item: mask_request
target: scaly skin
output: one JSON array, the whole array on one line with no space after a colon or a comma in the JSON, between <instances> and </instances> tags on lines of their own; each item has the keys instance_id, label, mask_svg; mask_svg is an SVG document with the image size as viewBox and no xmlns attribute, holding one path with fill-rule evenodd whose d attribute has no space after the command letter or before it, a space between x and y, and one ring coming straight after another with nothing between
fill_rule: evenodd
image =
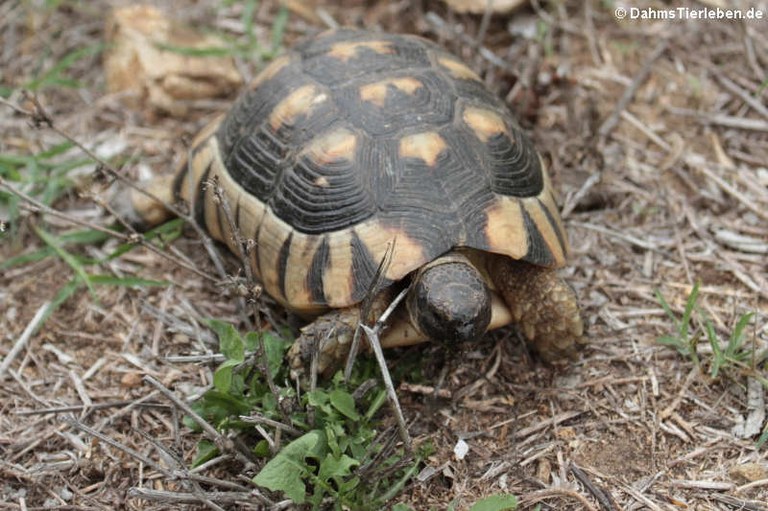
<instances>
[{"instance_id":1,"label":"scaly skin","mask_svg":"<svg viewBox=\"0 0 768 511\"><path fill-rule=\"evenodd\" d=\"M527 340L530 347L546 361L550 362L566 358L573 358L581 345L585 344L584 330L575 293L571 287L552 269L537 266L505 257L495 257L489 264L489 272L512 314L513 322L517 324Z\"/></svg>"},{"instance_id":2,"label":"scaly skin","mask_svg":"<svg viewBox=\"0 0 768 511\"><path fill-rule=\"evenodd\" d=\"M296 338L287 355L288 362L292 372L297 375L302 375L310 366L313 351L317 345L318 355L318 373L323 374L338 367L346 359L351 347L355 331L360 320L361 312L360 305L348 308L332 310L318 317L313 321L301 329L301 334ZM389 303L390 295L389 291L385 290L374 299L370 308L370 316L367 324L372 325L384 311Z\"/></svg>"}]
</instances>

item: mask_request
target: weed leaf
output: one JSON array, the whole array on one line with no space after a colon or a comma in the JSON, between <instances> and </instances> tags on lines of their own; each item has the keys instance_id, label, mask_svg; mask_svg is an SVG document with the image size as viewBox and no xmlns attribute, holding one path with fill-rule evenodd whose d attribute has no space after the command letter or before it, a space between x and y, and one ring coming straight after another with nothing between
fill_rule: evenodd
<instances>
[{"instance_id":1,"label":"weed leaf","mask_svg":"<svg viewBox=\"0 0 768 511\"><path fill-rule=\"evenodd\" d=\"M359 420L359 416L355 408L354 398L347 392L341 389L334 389L330 394L330 401L334 408L347 417L353 420Z\"/></svg>"},{"instance_id":2,"label":"weed leaf","mask_svg":"<svg viewBox=\"0 0 768 511\"><path fill-rule=\"evenodd\" d=\"M218 449L214 443L208 440L204 439L198 442L197 449L197 455L192 463L192 467L196 467L214 458L219 453Z\"/></svg>"},{"instance_id":3,"label":"weed leaf","mask_svg":"<svg viewBox=\"0 0 768 511\"><path fill-rule=\"evenodd\" d=\"M319 431L313 430L296 439L286 446L271 460L265 466L253 479L254 483L270 490L283 492L289 498L299 505L306 501L306 487L303 480L309 475L306 462L306 458L320 459L326 448L325 436Z\"/></svg>"},{"instance_id":4,"label":"weed leaf","mask_svg":"<svg viewBox=\"0 0 768 511\"><path fill-rule=\"evenodd\" d=\"M493 495L476 502L470 509L470 511L504 511L517 509L517 498L513 495Z\"/></svg>"}]
</instances>

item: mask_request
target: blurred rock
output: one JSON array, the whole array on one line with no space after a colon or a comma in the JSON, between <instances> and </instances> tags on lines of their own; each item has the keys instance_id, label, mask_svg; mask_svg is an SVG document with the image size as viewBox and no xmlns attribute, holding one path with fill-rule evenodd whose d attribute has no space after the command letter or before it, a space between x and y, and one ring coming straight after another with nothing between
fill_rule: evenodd
<instances>
[{"instance_id":1,"label":"blurred rock","mask_svg":"<svg viewBox=\"0 0 768 511\"><path fill-rule=\"evenodd\" d=\"M169 19L157 8L147 5L136 5L113 10L106 23L106 38L108 46L104 62L108 91L113 92L129 91L134 92L128 101L137 106L147 105L168 113L182 115L188 110L190 101L231 95L243 81L231 58L216 55L216 50L225 48L223 41L214 36L200 34Z\"/></svg>"},{"instance_id":2,"label":"blurred rock","mask_svg":"<svg viewBox=\"0 0 768 511\"><path fill-rule=\"evenodd\" d=\"M489 8L493 13L506 13L525 4L527 0L443 0L450 8L459 13L482 14Z\"/></svg>"}]
</instances>

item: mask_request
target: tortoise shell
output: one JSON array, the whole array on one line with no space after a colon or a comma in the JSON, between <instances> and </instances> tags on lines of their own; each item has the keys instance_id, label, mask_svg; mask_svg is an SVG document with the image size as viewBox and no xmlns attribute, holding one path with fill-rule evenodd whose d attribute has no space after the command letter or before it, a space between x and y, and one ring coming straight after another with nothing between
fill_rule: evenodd
<instances>
[{"instance_id":1,"label":"tortoise shell","mask_svg":"<svg viewBox=\"0 0 768 511\"><path fill-rule=\"evenodd\" d=\"M383 285L397 281L444 253L459 247L504 255L538 265L556 267L565 264L567 242L543 162L503 102L486 89L479 77L459 60L431 42L417 37L347 30L322 33L275 60L262 71L225 117L213 121L194 141L187 170L175 182L175 192L191 202L194 213L213 236L234 248L234 237L210 187L200 185L217 176L242 238L254 241L248 252L252 268L270 295L289 308L306 313L356 304L364 298L387 251L392 250Z\"/></svg>"}]
</instances>

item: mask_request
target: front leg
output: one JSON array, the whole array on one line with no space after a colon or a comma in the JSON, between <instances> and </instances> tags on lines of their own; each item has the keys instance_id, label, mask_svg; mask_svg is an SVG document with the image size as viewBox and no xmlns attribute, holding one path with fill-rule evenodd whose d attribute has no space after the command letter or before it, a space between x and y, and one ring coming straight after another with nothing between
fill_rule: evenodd
<instances>
[{"instance_id":1,"label":"front leg","mask_svg":"<svg viewBox=\"0 0 768 511\"><path fill-rule=\"evenodd\" d=\"M317 349L318 357L318 372L322 374L327 370L339 366L349 353L355 331L360 319L360 309L358 306L344 309L332 310L318 317L312 322L301 329L301 333L295 340L288 353L288 360L291 371L297 374L302 374L310 365L313 353Z\"/></svg>"},{"instance_id":2,"label":"front leg","mask_svg":"<svg viewBox=\"0 0 768 511\"><path fill-rule=\"evenodd\" d=\"M519 325L530 347L546 361L553 361L565 358L573 358L580 346L586 343L583 325L575 292L553 269L536 266L525 262L499 256L491 262L489 272L496 286L510 310L514 322Z\"/></svg>"},{"instance_id":3,"label":"front leg","mask_svg":"<svg viewBox=\"0 0 768 511\"><path fill-rule=\"evenodd\" d=\"M313 321L301 329L301 333L295 340L288 353L288 360L291 371L298 375L304 373L311 363L313 352L317 349L318 357L318 372L322 374L341 366L349 353L356 329L361 320L361 304L350 307L331 310L319 316ZM366 324L372 325L388 306L391 295L390 291L386 290L373 299L369 308Z\"/></svg>"}]
</instances>

